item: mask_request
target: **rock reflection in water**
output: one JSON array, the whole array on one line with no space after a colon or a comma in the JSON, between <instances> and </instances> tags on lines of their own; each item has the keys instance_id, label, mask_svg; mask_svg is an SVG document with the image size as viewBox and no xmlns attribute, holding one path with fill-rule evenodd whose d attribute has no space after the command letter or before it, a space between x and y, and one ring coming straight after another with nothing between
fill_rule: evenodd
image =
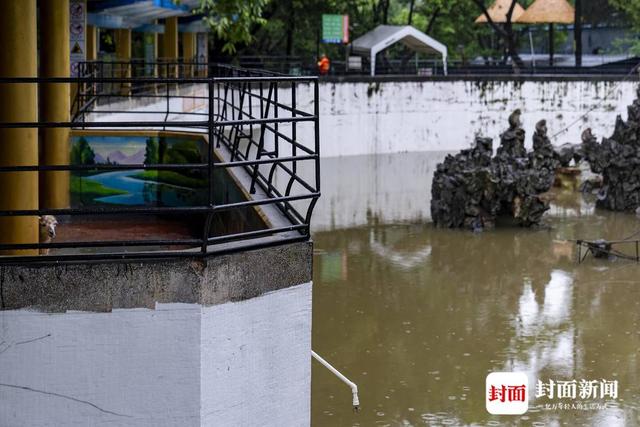
<instances>
[{"instance_id":1,"label":"rock reflection in water","mask_svg":"<svg viewBox=\"0 0 640 427\"><path fill-rule=\"evenodd\" d=\"M531 410L522 418L509 418L508 422L583 425L629 425L639 423L640 369L637 363L640 345L640 291L639 266L632 262L592 260L577 266L573 246L564 239L603 237L611 239L626 236L640 228L640 222L634 215L594 210L592 202L575 193L560 193L545 218L550 228L536 231L510 228L475 234L464 231L435 229L430 223L403 224L403 218L395 218L399 223L386 225L372 217L367 225L316 233L313 347L360 385L362 413L352 414L347 390L323 369L313 364L312 425L420 425L467 424L488 425L505 422L504 418L488 415L484 402L484 382L488 371L523 370L534 380L606 379L619 381L619 399L603 410L546 410L542 399L532 401Z\"/></svg>"}]
</instances>

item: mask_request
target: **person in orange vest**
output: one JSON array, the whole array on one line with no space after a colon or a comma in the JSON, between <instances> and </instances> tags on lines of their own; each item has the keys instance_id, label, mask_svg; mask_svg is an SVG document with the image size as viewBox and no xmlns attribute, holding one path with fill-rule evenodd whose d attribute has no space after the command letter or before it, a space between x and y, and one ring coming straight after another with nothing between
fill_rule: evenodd
<instances>
[{"instance_id":1,"label":"person in orange vest","mask_svg":"<svg viewBox=\"0 0 640 427\"><path fill-rule=\"evenodd\" d=\"M322 54L322 55L320 59L317 63L318 68L320 75L326 75L329 73L330 67L330 61L326 54Z\"/></svg>"}]
</instances>

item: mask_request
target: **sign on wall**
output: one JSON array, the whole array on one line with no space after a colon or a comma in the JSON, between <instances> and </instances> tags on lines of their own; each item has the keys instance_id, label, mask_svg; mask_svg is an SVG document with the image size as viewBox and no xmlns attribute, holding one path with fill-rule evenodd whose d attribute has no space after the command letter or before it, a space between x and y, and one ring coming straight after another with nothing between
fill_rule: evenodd
<instances>
[{"instance_id":1,"label":"sign on wall","mask_svg":"<svg viewBox=\"0 0 640 427\"><path fill-rule=\"evenodd\" d=\"M70 0L70 73L71 77L78 77L80 63L86 60L86 0Z\"/></svg>"},{"instance_id":2,"label":"sign on wall","mask_svg":"<svg viewBox=\"0 0 640 427\"><path fill-rule=\"evenodd\" d=\"M346 44L349 43L349 19L348 15L324 14L322 16L322 41L325 43L342 43Z\"/></svg>"}]
</instances>

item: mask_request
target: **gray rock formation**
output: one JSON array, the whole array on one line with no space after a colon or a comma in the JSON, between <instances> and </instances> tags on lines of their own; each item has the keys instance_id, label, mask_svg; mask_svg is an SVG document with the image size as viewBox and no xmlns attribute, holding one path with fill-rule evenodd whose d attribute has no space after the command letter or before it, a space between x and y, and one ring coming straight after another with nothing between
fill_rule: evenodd
<instances>
[{"instance_id":1,"label":"gray rock formation","mask_svg":"<svg viewBox=\"0 0 640 427\"><path fill-rule=\"evenodd\" d=\"M624 122L619 114L616 119L615 129L610 138L603 138L599 144L589 128L582 133L582 145L581 149L585 158L589 163L591 170L595 173L602 174L602 187L598 194L597 206L603 208L616 211L635 211L640 205L640 87L637 92L637 96L632 105L628 107L628 120Z\"/></svg>"},{"instance_id":2,"label":"gray rock formation","mask_svg":"<svg viewBox=\"0 0 640 427\"><path fill-rule=\"evenodd\" d=\"M559 164L557 157L547 135L546 122L543 120L537 123L533 139L533 151L529 152L524 148L525 133L521 126L520 111L516 110L509 116L509 129L501 135L501 143L494 158L492 154L492 139L477 137L473 148L462 151L455 155L448 155L443 162L437 166L433 179L431 207L432 219L437 226L453 228L465 228L475 230L494 227L498 216L510 216L518 225L531 226L539 223L543 214L549 208L548 202L539 196L550 189L554 181L555 171Z\"/></svg>"}]
</instances>

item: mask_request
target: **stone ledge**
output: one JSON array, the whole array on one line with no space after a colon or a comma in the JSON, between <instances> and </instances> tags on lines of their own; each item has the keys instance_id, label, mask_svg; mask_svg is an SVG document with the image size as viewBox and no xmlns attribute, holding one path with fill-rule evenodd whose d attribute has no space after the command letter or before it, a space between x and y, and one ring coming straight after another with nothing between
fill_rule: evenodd
<instances>
[{"instance_id":1,"label":"stone ledge","mask_svg":"<svg viewBox=\"0 0 640 427\"><path fill-rule=\"evenodd\" d=\"M268 292L304 283L310 282L312 277L312 242L302 242L244 251L203 259L189 258L154 262L124 261L109 263L87 263L34 266L0 266L0 303L3 310L28 308L48 312L63 312L71 310L109 312L113 309L146 307L154 308L156 303L197 303L205 305L213 305L253 298Z\"/></svg>"}]
</instances>

